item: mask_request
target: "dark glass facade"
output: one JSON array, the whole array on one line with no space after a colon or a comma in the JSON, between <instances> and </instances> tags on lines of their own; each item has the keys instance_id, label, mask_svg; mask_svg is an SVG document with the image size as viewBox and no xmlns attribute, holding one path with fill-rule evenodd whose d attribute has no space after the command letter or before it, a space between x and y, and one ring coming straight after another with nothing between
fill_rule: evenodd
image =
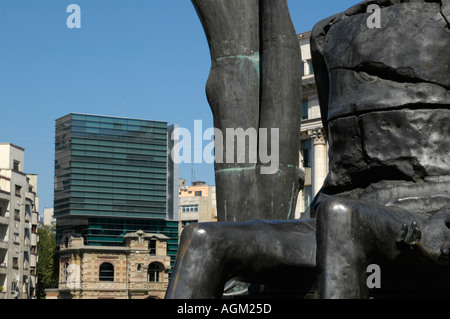
<instances>
[{"instance_id":1,"label":"dark glass facade","mask_svg":"<svg viewBox=\"0 0 450 319\"><path fill-rule=\"evenodd\" d=\"M57 241L66 231L73 231L83 235L87 245L122 245L125 233L141 229L146 232L162 233L169 237L168 254L175 254L178 240L178 222L167 220L169 190L168 177L173 175L168 170L168 127L166 122L80 114L70 114L56 120L55 147L54 213L57 220Z\"/></svg>"}]
</instances>

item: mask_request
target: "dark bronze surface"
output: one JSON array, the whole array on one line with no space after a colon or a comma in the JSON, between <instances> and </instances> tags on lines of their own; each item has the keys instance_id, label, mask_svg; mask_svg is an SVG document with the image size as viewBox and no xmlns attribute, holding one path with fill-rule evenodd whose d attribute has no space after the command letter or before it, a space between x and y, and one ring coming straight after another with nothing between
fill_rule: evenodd
<instances>
[{"instance_id":1,"label":"dark bronze surface","mask_svg":"<svg viewBox=\"0 0 450 319\"><path fill-rule=\"evenodd\" d=\"M219 218L222 222L191 225L183 230L176 264L165 298L221 298L225 283L232 278L262 285L269 291L279 293L286 292L298 296L313 290L318 298L363 298L450 297L450 228L450 1L369 1L381 6L382 28L369 28L366 23L368 1L360 3L346 11L318 22L312 31L311 48L322 117L329 144L329 173L322 189L300 220L288 220L287 208L299 186L298 159L299 106L296 100L300 95L298 78L294 73L284 74L298 66L299 53L285 1L263 1L199 0L194 1L209 41L213 63L207 90L217 127L284 127L289 138L280 142L280 163L294 165L287 175L277 174L259 179L258 171L244 166L216 166ZM367 266L374 263L380 265L382 273L382 288L369 290L367 286ZM230 57L253 54L260 53L260 74L254 69L253 60Z\"/></svg>"}]
</instances>

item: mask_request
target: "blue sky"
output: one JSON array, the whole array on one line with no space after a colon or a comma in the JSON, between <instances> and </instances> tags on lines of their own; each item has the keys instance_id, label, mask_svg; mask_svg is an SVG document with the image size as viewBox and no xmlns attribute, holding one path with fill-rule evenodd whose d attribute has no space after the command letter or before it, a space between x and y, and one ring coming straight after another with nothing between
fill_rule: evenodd
<instances>
[{"instance_id":1,"label":"blue sky","mask_svg":"<svg viewBox=\"0 0 450 319\"><path fill-rule=\"evenodd\" d=\"M72 112L149 119L176 123L193 131L194 120L203 120L203 130L212 126L212 116L205 94L205 85L210 65L209 51L202 28L190 0L0 0L0 142L10 142L25 148L25 172L38 174L38 194L40 198L40 212L53 204L54 124L56 119ZM312 1L288 0L292 19L297 33L309 31L316 22L333 14L345 10L359 1L331 0ZM196 180L203 180L210 184L214 184L213 164L181 164L179 175L190 183L193 168ZM81 7L81 29L69 29L65 22L69 14L65 9L73 3Z\"/></svg>"}]
</instances>

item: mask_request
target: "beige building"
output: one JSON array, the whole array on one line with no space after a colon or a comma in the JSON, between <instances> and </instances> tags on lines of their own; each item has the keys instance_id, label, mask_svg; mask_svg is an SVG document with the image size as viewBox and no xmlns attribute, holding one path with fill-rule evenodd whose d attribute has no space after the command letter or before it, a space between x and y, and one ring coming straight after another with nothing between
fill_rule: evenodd
<instances>
[{"instance_id":1,"label":"beige building","mask_svg":"<svg viewBox=\"0 0 450 319\"><path fill-rule=\"evenodd\" d=\"M315 195L319 192L328 173L328 144L325 138L321 117L317 89L315 81L310 49L310 32L298 34L298 37L303 61L302 68L302 99L301 132L300 167L305 171L305 186L299 193L295 215L297 218L304 212L311 202Z\"/></svg>"},{"instance_id":2,"label":"beige building","mask_svg":"<svg viewBox=\"0 0 450 319\"><path fill-rule=\"evenodd\" d=\"M0 299L32 299L36 297L35 292L37 280L36 275L38 235L37 230L39 219L39 198L37 194L37 174L24 174L24 149L11 143L0 143Z\"/></svg>"},{"instance_id":3,"label":"beige building","mask_svg":"<svg viewBox=\"0 0 450 319\"><path fill-rule=\"evenodd\" d=\"M56 223L56 220L54 216L54 208L44 208L43 219L43 224L49 226Z\"/></svg>"},{"instance_id":4,"label":"beige building","mask_svg":"<svg viewBox=\"0 0 450 319\"><path fill-rule=\"evenodd\" d=\"M131 299L164 298L168 284L170 265L170 258L167 254L167 237L161 234L151 234L140 231L133 233L127 233L124 237L125 242L124 246L85 246L83 237L75 234L64 236L60 248L60 262L58 294L58 299Z\"/></svg>"},{"instance_id":5,"label":"beige building","mask_svg":"<svg viewBox=\"0 0 450 319\"><path fill-rule=\"evenodd\" d=\"M181 228L191 223L200 222L208 222L217 221L216 200L216 187L208 185L203 181L192 182L192 186L186 186L186 180L182 179L179 179L179 217Z\"/></svg>"}]
</instances>

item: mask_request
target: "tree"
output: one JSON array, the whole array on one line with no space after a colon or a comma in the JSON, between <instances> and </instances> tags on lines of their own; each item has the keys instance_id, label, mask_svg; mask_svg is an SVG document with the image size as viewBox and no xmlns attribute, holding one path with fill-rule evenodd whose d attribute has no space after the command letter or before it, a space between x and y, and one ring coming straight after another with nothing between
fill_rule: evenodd
<instances>
[{"instance_id":1,"label":"tree","mask_svg":"<svg viewBox=\"0 0 450 319\"><path fill-rule=\"evenodd\" d=\"M38 299L44 299L46 295L45 289L50 288L57 288L59 279L59 265L58 254L56 248L56 242L55 225L43 225L41 224L38 229L39 240L38 245L38 252L37 275L38 280L37 285L36 294Z\"/></svg>"}]
</instances>

